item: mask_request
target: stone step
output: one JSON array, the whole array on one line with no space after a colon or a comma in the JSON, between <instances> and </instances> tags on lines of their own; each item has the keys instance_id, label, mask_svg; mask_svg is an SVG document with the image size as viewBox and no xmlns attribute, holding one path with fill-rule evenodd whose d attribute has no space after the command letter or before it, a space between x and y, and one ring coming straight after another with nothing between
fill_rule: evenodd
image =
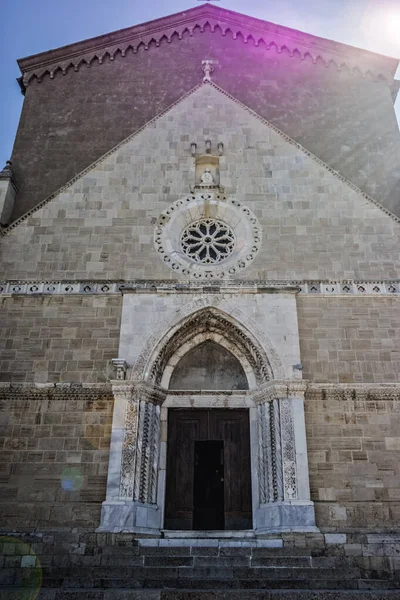
<instances>
[{"instance_id":1,"label":"stone step","mask_svg":"<svg viewBox=\"0 0 400 600\"><path fill-rule=\"evenodd\" d=\"M106 589L94 589L78 590L74 589L54 590L42 588L37 596L36 590L9 588L1 591L1 600L49 600L399 600L399 591L367 591L345 590L338 591L328 590L319 591L315 590L265 590L260 589L246 590L241 589L219 590L179 590L175 589L163 590Z\"/></svg>"},{"instance_id":2,"label":"stone step","mask_svg":"<svg viewBox=\"0 0 400 600\"><path fill-rule=\"evenodd\" d=\"M47 588L129 588L162 589L166 588L231 589L238 588L249 589L253 588L268 589L272 588L287 589L299 588L328 589L400 589L400 579L387 575L378 579L374 571L362 575L359 569L314 569L307 567L279 568L271 567L200 567L196 568L186 567L115 567L116 568L78 569L63 569L57 568L43 569L42 585ZM28 587L32 585L32 575L28 569L10 570L11 571L3 581L3 588L12 586L21 587Z\"/></svg>"}]
</instances>

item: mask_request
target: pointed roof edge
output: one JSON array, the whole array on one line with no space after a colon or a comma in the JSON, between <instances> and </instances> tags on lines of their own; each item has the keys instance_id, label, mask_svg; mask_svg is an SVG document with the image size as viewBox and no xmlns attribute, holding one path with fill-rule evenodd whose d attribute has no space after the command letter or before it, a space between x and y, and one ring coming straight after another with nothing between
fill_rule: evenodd
<instances>
[{"instance_id":1,"label":"pointed roof edge","mask_svg":"<svg viewBox=\"0 0 400 600\"><path fill-rule=\"evenodd\" d=\"M279 129L269 121L263 118L254 111L238 100L216 84L211 82L202 82L183 95L176 101L167 108L124 139L111 149L83 170L77 174L65 184L0 232L0 238L5 236L39 210L49 203L60 194L65 191L72 185L82 177L91 171L119 149L172 110L183 101L192 95L204 85L208 85L212 87L235 103L263 124L271 129L283 139L331 173L335 177L344 183L350 188L379 209L397 223L400 223L400 217L397 216L338 172L333 169L327 164Z\"/></svg>"},{"instance_id":2,"label":"pointed roof edge","mask_svg":"<svg viewBox=\"0 0 400 600\"><path fill-rule=\"evenodd\" d=\"M207 23L211 26L212 32L217 25L222 26L223 36L228 29L235 39L240 34L246 42L251 37L255 45L263 42L268 45L274 42L279 52L285 47L292 54L297 50L303 58L307 52L315 62L319 56L328 64L332 60L337 64L338 68L362 66L365 73L372 70L390 80L394 77L399 61L398 59L323 38L206 3L174 14L113 32L73 43L65 46L22 58L17 61L21 71L23 85L27 85L32 77L40 78L48 73L52 79L57 69L64 73L72 66L77 71L82 63L90 66L90 62L97 58L100 64L107 53L112 60L118 50L124 56L127 49L131 47L135 50L142 43L146 51L151 43L158 45L164 36L170 42L172 35L177 34L180 39L187 30L191 36L195 26L199 26L202 32Z\"/></svg>"}]
</instances>

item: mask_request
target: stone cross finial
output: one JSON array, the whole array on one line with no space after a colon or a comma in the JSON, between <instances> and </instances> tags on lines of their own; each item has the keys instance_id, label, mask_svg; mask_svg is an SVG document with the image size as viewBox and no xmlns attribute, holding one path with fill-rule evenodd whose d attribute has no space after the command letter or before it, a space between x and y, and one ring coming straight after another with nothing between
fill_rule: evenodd
<instances>
[{"instance_id":1,"label":"stone cross finial","mask_svg":"<svg viewBox=\"0 0 400 600\"><path fill-rule=\"evenodd\" d=\"M202 69L204 73L203 82L211 82L211 78L210 76L211 74L214 70L213 66L213 61L208 59L202 61L202 65L203 65Z\"/></svg>"}]
</instances>

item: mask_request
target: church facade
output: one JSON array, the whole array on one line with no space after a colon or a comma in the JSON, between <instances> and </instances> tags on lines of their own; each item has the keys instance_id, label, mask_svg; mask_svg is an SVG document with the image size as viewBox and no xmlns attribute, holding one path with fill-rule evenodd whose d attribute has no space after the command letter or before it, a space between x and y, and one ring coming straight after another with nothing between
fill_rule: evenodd
<instances>
[{"instance_id":1,"label":"church facade","mask_svg":"<svg viewBox=\"0 0 400 600\"><path fill-rule=\"evenodd\" d=\"M393 107L397 92L396 60L284 28L207 4L175 15L20 60L24 106L11 160L0 174L2 223L0 292L1 316L0 388L4 418L1 511L1 530L18 533L59 529L144 536L191 535L195 532L235 532L251 537L287 534L340 535L397 531L400 514L400 384L399 252L400 232L400 136Z\"/></svg>"}]
</instances>

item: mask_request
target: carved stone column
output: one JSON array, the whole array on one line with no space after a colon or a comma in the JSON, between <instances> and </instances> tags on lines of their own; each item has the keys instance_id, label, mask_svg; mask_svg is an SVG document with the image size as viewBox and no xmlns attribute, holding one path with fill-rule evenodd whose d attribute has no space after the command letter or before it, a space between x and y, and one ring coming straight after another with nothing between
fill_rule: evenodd
<instances>
[{"instance_id":1,"label":"carved stone column","mask_svg":"<svg viewBox=\"0 0 400 600\"><path fill-rule=\"evenodd\" d=\"M316 531L315 522L314 507L310 499L304 412L304 398L305 386L303 382L287 381L289 382L273 382L255 392L254 399L257 405L258 435L258 467L259 501L255 517L256 530L260 533L270 531Z\"/></svg>"},{"instance_id":2,"label":"carved stone column","mask_svg":"<svg viewBox=\"0 0 400 600\"><path fill-rule=\"evenodd\" d=\"M161 512L157 502L157 483L160 447L160 406L165 398L164 394L156 388L143 382L113 381L112 386L115 400L113 418L106 500L102 507L101 524L98 531L109 531L114 532L125 531L149 533L159 532L161 525Z\"/></svg>"}]
</instances>

